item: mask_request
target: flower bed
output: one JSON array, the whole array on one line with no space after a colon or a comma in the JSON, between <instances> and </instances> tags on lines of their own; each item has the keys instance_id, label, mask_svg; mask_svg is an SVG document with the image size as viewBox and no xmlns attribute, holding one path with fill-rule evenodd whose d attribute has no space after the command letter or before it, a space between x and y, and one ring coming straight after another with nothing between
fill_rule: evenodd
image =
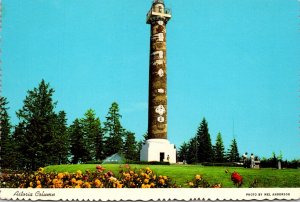
<instances>
[{"instance_id":1,"label":"flower bed","mask_svg":"<svg viewBox=\"0 0 300 202\"><path fill-rule=\"evenodd\" d=\"M100 165L96 166L95 171L91 172L89 171L83 172L79 170L75 173L62 172L58 173L51 172L51 173L44 172L44 168L40 168L37 172L25 172L21 173L6 171L0 175L0 184L2 188L75 188L175 188L182 187L172 181L170 177L156 174L149 168L138 169L131 169L129 165L127 164L123 166L120 166L119 173L115 174L110 171L106 171L106 169ZM194 179L187 182L188 187L193 188L221 188L222 184L210 184L200 175L195 175ZM236 172L233 172L230 176L233 183L239 188L242 184L242 176ZM227 174L230 171L226 170Z\"/></svg>"},{"instance_id":2,"label":"flower bed","mask_svg":"<svg viewBox=\"0 0 300 202\"><path fill-rule=\"evenodd\" d=\"M62 173L45 173L42 167L37 172L31 173L2 173L1 178L0 176L1 187L20 188L90 188L174 188L178 187L174 182L173 184L169 177L160 175L158 176L149 168L142 169L138 170L131 170L129 166L125 165L125 166L120 168L119 175L116 175L110 171L106 172L104 167L100 166L96 166L96 172L87 171L83 173L79 170L75 173L70 173L66 172Z\"/></svg>"}]
</instances>

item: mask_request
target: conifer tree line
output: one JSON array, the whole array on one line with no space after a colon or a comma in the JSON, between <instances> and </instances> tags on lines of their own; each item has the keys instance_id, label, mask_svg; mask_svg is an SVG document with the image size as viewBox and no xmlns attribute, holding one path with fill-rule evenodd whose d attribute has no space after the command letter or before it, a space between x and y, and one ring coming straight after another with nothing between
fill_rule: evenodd
<instances>
[{"instance_id":1,"label":"conifer tree line","mask_svg":"<svg viewBox=\"0 0 300 202\"><path fill-rule=\"evenodd\" d=\"M29 90L23 102L23 107L16 112L19 123L13 127L10 122L10 118L7 111L9 103L5 97L0 97L1 145L1 158L0 162L1 168L37 170L35 169L49 165L75 163L83 163L102 160L111 155L117 153L123 154L126 159L134 160L138 160L141 143L136 141L134 133L127 130L121 125L121 117L118 104L115 101L110 107L103 123L100 120L93 109L88 109L82 118L76 118L69 127L67 124L67 114L63 111L55 112L57 102L53 100L54 89L47 83L43 79L38 86L32 90Z\"/></svg>"},{"instance_id":2,"label":"conifer tree line","mask_svg":"<svg viewBox=\"0 0 300 202\"><path fill-rule=\"evenodd\" d=\"M216 162L214 163L235 162L239 162L240 158L236 139L234 137L230 146L226 152L224 146L222 136L220 132L218 133L216 138L215 145L213 145L211 140L209 131L208 124L204 117L198 128L195 136L190 139L187 143L185 141L180 147L178 153L178 161L185 161L190 164L191 163Z\"/></svg>"}]
</instances>

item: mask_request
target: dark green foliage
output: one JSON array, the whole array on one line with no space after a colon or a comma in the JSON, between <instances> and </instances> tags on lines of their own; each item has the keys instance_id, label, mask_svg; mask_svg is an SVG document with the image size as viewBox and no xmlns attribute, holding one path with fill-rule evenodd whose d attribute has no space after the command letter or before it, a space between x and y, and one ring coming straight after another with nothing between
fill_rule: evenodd
<instances>
[{"instance_id":1,"label":"dark green foliage","mask_svg":"<svg viewBox=\"0 0 300 202\"><path fill-rule=\"evenodd\" d=\"M198 148L197 140L195 136L193 139L192 137L188 143L187 157L186 160L188 164L193 163L198 162L197 154Z\"/></svg>"},{"instance_id":2,"label":"dark green foliage","mask_svg":"<svg viewBox=\"0 0 300 202\"><path fill-rule=\"evenodd\" d=\"M235 138L234 138L227 153L227 160L230 162L239 162L240 160L240 156L238 150L237 142Z\"/></svg>"},{"instance_id":3,"label":"dark green foliage","mask_svg":"<svg viewBox=\"0 0 300 202\"><path fill-rule=\"evenodd\" d=\"M1 168L8 168L12 164L12 160L11 156L13 151L12 145L13 143L11 135L11 127L10 120L9 116L7 112L8 108L7 105L8 103L6 98L4 97L0 97L0 119L1 123L0 127L1 131L1 140L0 144L1 148L0 152L1 158L0 162Z\"/></svg>"},{"instance_id":4,"label":"dark green foliage","mask_svg":"<svg viewBox=\"0 0 300 202\"><path fill-rule=\"evenodd\" d=\"M23 132L23 137L20 142L22 150L18 152L23 153L24 160L27 164L21 165L28 169L36 170L38 167L42 167L46 165L53 164L52 160L55 155L55 135L56 133L54 125L55 125L57 116L54 111L55 105L56 107L56 102L53 102L52 97L54 89L50 88L49 84L46 84L44 80L42 80L38 87L28 91L28 95L26 97L24 101L24 106L16 113L20 121L19 127L22 126L22 129L20 128Z\"/></svg>"},{"instance_id":5,"label":"dark green foliage","mask_svg":"<svg viewBox=\"0 0 300 202\"><path fill-rule=\"evenodd\" d=\"M53 136L53 140L52 144L54 145L53 150L54 155L52 157L52 161L51 159L52 164L64 164L68 163L68 159L70 146L69 134L67 130L67 123L66 114L64 111L60 111L56 116L55 120L53 125L52 125L54 133Z\"/></svg>"},{"instance_id":6,"label":"dark green foliage","mask_svg":"<svg viewBox=\"0 0 300 202\"><path fill-rule=\"evenodd\" d=\"M126 159L133 160L138 160L139 158L139 150L137 143L135 139L135 134L129 131L126 131L125 134L125 140L123 150L123 154L124 154Z\"/></svg>"},{"instance_id":7,"label":"dark green foliage","mask_svg":"<svg viewBox=\"0 0 300 202\"><path fill-rule=\"evenodd\" d=\"M143 136L143 143L147 143L146 142L149 138L148 132L146 132Z\"/></svg>"},{"instance_id":8,"label":"dark green foliage","mask_svg":"<svg viewBox=\"0 0 300 202\"><path fill-rule=\"evenodd\" d=\"M84 147L85 147L87 151L86 156L83 156L83 160L84 162L94 160L98 160L103 159L103 132L101 126L100 119L95 117L97 116L96 115L94 111L95 110L89 109L85 114L83 119L79 120L83 128L83 137L85 145Z\"/></svg>"},{"instance_id":9,"label":"dark green foliage","mask_svg":"<svg viewBox=\"0 0 300 202\"><path fill-rule=\"evenodd\" d=\"M72 158L71 163L76 164L80 162L85 162L86 158L86 157L89 153L87 150L86 145L84 141L83 127L79 120L80 119L75 119L73 123L69 128L69 132L71 145L71 156Z\"/></svg>"},{"instance_id":10,"label":"dark green foliage","mask_svg":"<svg viewBox=\"0 0 300 202\"><path fill-rule=\"evenodd\" d=\"M221 163L225 161L225 150L222 138L220 131L217 135L215 147L214 145L214 162L216 162Z\"/></svg>"},{"instance_id":11,"label":"dark green foliage","mask_svg":"<svg viewBox=\"0 0 300 202\"><path fill-rule=\"evenodd\" d=\"M110 156L116 153L122 152L123 148L123 142L124 130L120 122L121 116L119 113L119 108L118 104L115 102L112 104L106 117L106 121L104 123L105 141L106 147L105 152L106 156Z\"/></svg>"},{"instance_id":12,"label":"dark green foliage","mask_svg":"<svg viewBox=\"0 0 300 202\"><path fill-rule=\"evenodd\" d=\"M196 137L197 143L197 162L211 162L213 157L213 153L210 135L209 133L207 121L204 117L197 131Z\"/></svg>"},{"instance_id":13,"label":"dark green foliage","mask_svg":"<svg viewBox=\"0 0 300 202\"><path fill-rule=\"evenodd\" d=\"M181 162L187 159L188 155L189 146L185 141L180 147L177 155L178 155L177 157L178 161L182 161Z\"/></svg>"},{"instance_id":14,"label":"dark green foliage","mask_svg":"<svg viewBox=\"0 0 300 202\"><path fill-rule=\"evenodd\" d=\"M104 133L102 128L101 125L100 118L99 121L98 133L96 133L95 144L95 159L99 161L100 160L104 159L105 158L104 147L105 147L104 144Z\"/></svg>"}]
</instances>

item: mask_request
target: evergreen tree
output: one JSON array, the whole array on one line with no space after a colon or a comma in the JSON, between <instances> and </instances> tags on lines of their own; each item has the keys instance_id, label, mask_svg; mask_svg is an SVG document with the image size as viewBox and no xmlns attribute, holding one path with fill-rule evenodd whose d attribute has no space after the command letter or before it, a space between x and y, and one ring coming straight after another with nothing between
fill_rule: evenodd
<instances>
[{"instance_id":1,"label":"evergreen tree","mask_svg":"<svg viewBox=\"0 0 300 202\"><path fill-rule=\"evenodd\" d=\"M235 138L234 138L227 153L227 158L229 162L238 162L240 160L240 156L238 150L237 142Z\"/></svg>"},{"instance_id":2,"label":"evergreen tree","mask_svg":"<svg viewBox=\"0 0 300 202\"><path fill-rule=\"evenodd\" d=\"M106 150L105 152L106 156L109 156L119 152L122 152L123 146L123 142L124 130L120 122L121 116L119 113L119 108L118 104L115 102L112 104L106 117L106 121L104 123L105 140Z\"/></svg>"},{"instance_id":3,"label":"evergreen tree","mask_svg":"<svg viewBox=\"0 0 300 202\"><path fill-rule=\"evenodd\" d=\"M188 164L193 163L194 163L198 162L197 155L198 148L197 141L196 137L193 137L193 139L192 137L188 143L187 160L186 158Z\"/></svg>"},{"instance_id":4,"label":"evergreen tree","mask_svg":"<svg viewBox=\"0 0 300 202\"><path fill-rule=\"evenodd\" d=\"M21 170L25 169L29 169L31 168L30 164L31 160L29 157L28 159L26 154L28 146L27 145L25 132L25 128L23 123L19 123L15 128L12 137L12 142L14 142L12 149L13 151L11 157L13 160L12 168L17 170L21 169Z\"/></svg>"},{"instance_id":5,"label":"evergreen tree","mask_svg":"<svg viewBox=\"0 0 300 202\"><path fill-rule=\"evenodd\" d=\"M101 123L99 118L99 129L97 135L96 133L95 145L96 143L95 148L96 152L95 154L96 160L101 160L105 158L104 141L104 134L102 126L101 128Z\"/></svg>"},{"instance_id":6,"label":"evergreen tree","mask_svg":"<svg viewBox=\"0 0 300 202\"><path fill-rule=\"evenodd\" d=\"M143 143L147 143L146 142L149 138L148 131L143 135Z\"/></svg>"},{"instance_id":7,"label":"evergreen tree","mask_svg":"<svg viewBox=\"0 0 300 202\"><path fill-rule=\"evenodd\" d=\"M54 109L57 103L52 101L52 96L55 90L51 88L48 83L47 85L43 79L38 87L28 91L28 95L26 97L24 101L24 106L17 113L17 115L23 128L25 132L23 141L23 154L26 162L29 162L27 169L35 170L39 167L43 167L52 163L51 161L56 154L52 151L55 146L53 139L54 132L52 127L55 123L55 117Z\"/></svg>"},{"instance_id":8,"label":"evergreen tree","mask_svg":"<svg viewBox=\"0 0 300 202\"><path fill-rule=\"evenodd\" d=\"M137 157L139 153L136 140L135 141L135 137L134 133L130 132L131 131L126 131L125 134L125 141L123 151L126 159L135 160L137 160Z\"/></svg>"},{"instance_id":9,"label":"evergreen tree","mask_svg":"<svg viewBox=\"0 0 300 202\"><path fill-rule=\"evenodd\" d=\"M80 163L85 161L88 154L87 148L86 147L86 143L84 142L84 138L83 127L80 122L79 119L75 119L73 123L69 128L69 133L71 145L71 162L74 164Z\"/></svg>"},{"instance_id":10,"label":"evergreen tree","mask_svg":"<svg viewBox=\"0 0 300 202\"><path fill-rule=\"evenodd\" d=\"M8 103L6 98L4 97L0 97L0 115L1 113L0 120L0 131L1 129L0 138L1 136L0 147L1 147L0 154L1 159L0 162L1 168L7 168L11 167L13 162L12 161L11 157L13 149L12 147L14 146L13 143L11 135L11 129L12 127L10 123L10 119L7 111L8 109L7 105Z\"/></svg>"},{"instance_id":11,"label":"evergreen tree","mask_svg":"<svg viewBox=\"0 0 300 202\"><path fill-rule=\"evenodd\" d=\"M225 160L225 150L222 138L220 131L217 135L215 147L214 145L214 160L217 162L224 162Z\"/></svg>"},{"instance_id":12,"label":"evergreen tree","mask_svg":"<svg viewBox=\"0 0 300 202\"><path fill-rule=\"evenodd\" d=\"M53 144L56 146L52 148L54 153L57 154L53 156L53 158L52 163L57 164L66 164L70 161L68 161L70 147L69 134L67 130L67 124L66 113L63 111L61 111L56 115L55 122L53 125L54 136L53 137Z\"/></svg>"},{"instance_id":13,"label":"evergreen tree","mask_svg":"<svg viewBox=\"0 0 300 202\"><path fill-rule=\"evenodd\" d=\"M103 154L103 141L102 143L103 135L100 120L100 119L96 117L94 110L90 109L85 113L83 120L82 118L80 121L83 127L83 135L85 146L87 150L87 156L83 156L83 161L88 161L95 160L98 158L102 158Z\"/></svg>"},{"instance_id":14,"label":"evergreen tree","mask_svg":"<svg viewBox=\"0 0 300 202\"><path fill-rule=\"evenodd\" d=\"M138 161L140 160L140 152L142 149L143 143L144 145L143 140L142 142L141 140L137 142L137 156L135 160Z\"/></svg>"},{"instance_id":15,"label":"evergreen tree","mask_svg":"<svg viewBox=\"0 0 300 202\"><path fill-rule=\"evenodd\" d=\"M189 146L185 141L180 147L178 153L178 160L182 162L182 161L187 159L188 156Z\"/></svg>"},{"instance_id":16,"label":"evergreen tree","mask_svg":"<svg viewBox=\"0 0 300 202\"><path fill-rule=\"evenodd\" d=\"M208 125L205 118L204 117L197 131L196 137L197 141L197 161L200 162L211 162L213 157L213 152L212 147L211 140L208 128Z\"/></svg>"}]
</instances>

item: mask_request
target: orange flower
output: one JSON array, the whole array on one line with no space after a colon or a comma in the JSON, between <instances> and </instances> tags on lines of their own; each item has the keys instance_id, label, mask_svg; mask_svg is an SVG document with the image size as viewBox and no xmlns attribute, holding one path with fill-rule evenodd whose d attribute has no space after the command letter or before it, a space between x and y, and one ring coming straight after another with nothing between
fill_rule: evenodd
<instances>
[{"instance_id":1,"label":"orange flower","mask_svg":"<svg viewBox=\"0 0 300 202\"><path fill-rule=\"evenodd\" d=\"M72 178L71 181L72 184L75 184L76 183L76 179L74 178Z\"/></svg>"},{"instance_id":2,"label":"orange flower","mask_svg":"<svg viewBox=\"0 0 300 202\"><path fill-rule=\"evenodd\" d=\"M96 179L94 183L96 187L100 187L101 183L102 182L98 179Z\"/></svg>"},{"instance_id":3,"label":"orange flower","mask_svg":"<svg viewBox=\"0 0 300 202\"><path fill-rule=\"evenodd\" d=\"M36 183L37 185L41 185L41 181L40 183L39 179Z\"/></svg>"},{"instance_id":4,"label":"orange flower","mask_svg":"<svg viewBox=\"0 0 300 202\"><path fill-rule=\"evenodd\" d=\"M37 185L36 188L42 188L42 186L41 185Z\"/></svg>"},{"instance_id":5,"label":"orange flower","mask_svg":"<svg viewBox=\"0 0 300 202\"><path fill-rule=\"evenodd\" d=\"M117 183L117 188L122 188L123 186L123 184L119 183Z\"/></svg>"},{"instance_id":6,"label":"orange flower","mask_svg":"<svg viewBox=\"0 0 300 202\"><path fill-rule=\"evenodd\" d=\"M91 188L91 186L89 182L85 182L84 185L85 188Z\"/></svg>"},{"instance_id":7,"label":"orange flower","mask_svg":"<svg viewBox=\"0 0 300 202\"><path fill-rule=\"evenodd\" d=\"M149 180L148 179L144 179L144 183L147 184L149 183Z\"/></svg>"},{"instance_id":8,"label":"orange flower","mask_svg":"<svg viewBox=\"0 0 300 202\"><path fill-rule=\"evenodd\" d=\"M52 183L55 184L58 182L58 179L54 178L56 179L53 179Z\"/></svg>"},{"instance_id":9,"label":"orange flower","mask_svg":"<svg viewBox=\"0 0 300 202\"><path fill-rule=\"evenodd\" d=\"M159 184L164 185L165 184L165 180L163 179L159 179Z\"/></svg>"},{"instance_id":10,"label":"orange flower","mask_svg":"<svg viewBox=\"0 0 300 202\"><path fill-rule=\"evenodd\" d=\"M82 180L78 180L77 179L76 184L81 186L83 183L83 181Z\"/></svg>"},{"instance_id":11,"label":"orange flower","mask_svg":"<svg viewBox=\"0 0 300 202\"><path fill-rule=\"evenodd\" d=\"M58 179L62 179L64 176L64 174L62 173L60 173L57 175Z\"/></svg>"},{"instance_id":12,"label":"orange flower","mask_svg":"<svg viewBox=\"0 0 300 202\"><path fill-rule=\"evenodd\" d=\"M141 188L150 188L150 185L142 184Z\"/></svg>"},{"instance_id":13,"label":"orange flower","mask_svg":"<svg viewBox=\"0 0 300 202\"><path fill-rule=\"evenodd\" d=\"M201 176L200 175L196 175L195 178L197 180L201 180Z\"/></svg>"},{"instance_id":14,"label":"orange flower","mask_svg":"<svg viewBox=\"0 0 300 202\"><path fill-rule=\"evenodd\" d=\"M221 184L216 184L212 187L215 188L221 188L222 187Z\"/></svg>"}]
</instances>

